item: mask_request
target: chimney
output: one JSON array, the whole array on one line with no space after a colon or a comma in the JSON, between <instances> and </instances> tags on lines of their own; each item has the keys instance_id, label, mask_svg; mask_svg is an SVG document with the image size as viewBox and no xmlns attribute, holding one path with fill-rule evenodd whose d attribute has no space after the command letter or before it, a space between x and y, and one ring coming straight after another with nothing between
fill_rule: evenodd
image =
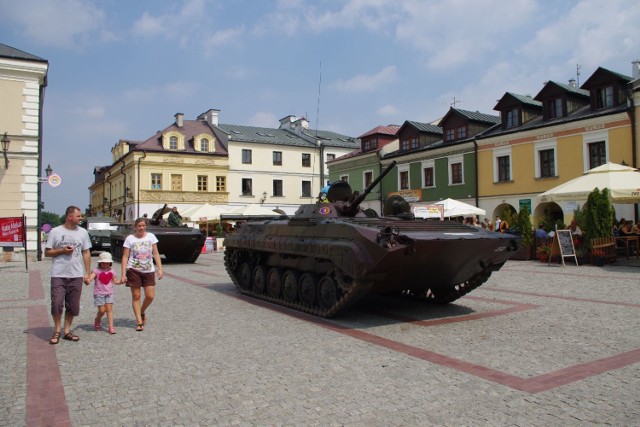
<instances>
[{"instance_id":1,"label":"chimney","mask_svg":"<svg viewBox=\"0 0 640 427\"><path fill-rule=\"evenodd\" d=\"M640 79L640 60L634 60L636 61L632 61L632 76L633 80L637 80Z\"/></svg>"},{"instance_id":2,"label":"chimney","mask_svg":"<svg viewBox=\"0 0 640 427\"><path fill-rule=\"evenodd\" d=\"M184 127L183 126L183 120L184 114L182 113L176 113L174 116L176 120L175 121L176 126L180 128Z\"/></svg>"},{"instance_id":3,"label":"chimney","mask_svg":"<svg viewBox=\"0 0 640 427\"><path fill-rule=\"evenodd\" d=\"M577 86L576 81L575 79L569 79L568 83L570 84L568 85L574 88L578 87Z\"/></svg>"},{"instance_id":4,"label":"chimney","mask_svg":"<svg viewBox=\"0 0 640 427\"><path fill-rule=\"evenodd\" d=\"M199 120L203 120L207 122L210 126L216 126L218 125L218 121L219 115L220 110L214 109L210 109L204 113L200 114L197 118Z\"/></svg>"}]
</instances>

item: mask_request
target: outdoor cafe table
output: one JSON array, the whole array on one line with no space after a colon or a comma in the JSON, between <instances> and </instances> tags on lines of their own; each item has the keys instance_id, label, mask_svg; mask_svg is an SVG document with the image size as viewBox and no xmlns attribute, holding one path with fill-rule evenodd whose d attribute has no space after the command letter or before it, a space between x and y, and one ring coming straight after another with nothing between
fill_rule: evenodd
<instances>
[{"instance_id":1,"label":"outdoor cafe table","mask_svg":"<svg viewBox=\"0 0 640 427\"><path fill-rule=\"evenodd\" d=\"M620 242L625 245L626 251L626 256L628 260L631 256L638 257L640 251L638 246L640 242L640 235L627 235L625 236L615 236L616 242ZM635 249L635 255L632 253ZM635 242L635 246L633 245Z\"/></svg>"}]
</instances>

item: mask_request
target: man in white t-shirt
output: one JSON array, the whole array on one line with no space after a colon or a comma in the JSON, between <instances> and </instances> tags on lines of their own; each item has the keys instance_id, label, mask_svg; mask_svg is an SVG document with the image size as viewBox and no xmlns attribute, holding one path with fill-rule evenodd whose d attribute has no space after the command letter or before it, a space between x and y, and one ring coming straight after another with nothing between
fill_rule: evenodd
<instances>
[{"instance_id":1,"label":"man in white t-shirt","mask_svg":"<svg viewBox=\"0 0 640 427\"><path fill-rule=\"evenodd\" d=\"M91 244L87 230L79 226L82 219L82 213L78 207L71 206L66 209L65 223L52 229L49 233L45 249L45 257L52 257L51 284L51 312L54 322L54 332L50 340L50 344L58 344L61 337L60 332L63 311L65 316L62 339L75 342L80 338L70 331L73 318L79 314L80 308L80 300L83 283L88 283L90 271L91 256L90 252Z\"/></svg>"}]
</instances>

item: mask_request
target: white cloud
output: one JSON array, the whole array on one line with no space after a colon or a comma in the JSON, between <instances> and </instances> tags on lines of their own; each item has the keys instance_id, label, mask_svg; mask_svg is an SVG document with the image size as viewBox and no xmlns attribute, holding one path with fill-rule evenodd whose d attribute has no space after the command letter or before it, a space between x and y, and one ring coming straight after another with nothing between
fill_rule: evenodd
<instances>
[{"instance_id":1,"label":"white cloud","mask_svg":"<svg viewBox=\"0 0 640 427\"><path fill-rule=\"evenodd\" d=\"M139 36L154 36L162 34L166 31L166 24L167 18L164 16L154 17L149 15L148 12L144 12L142 16L138 20L134 22L132 29L132 34Z\"/></svg>"},{"instance_id":2,"label":"white cloud","mask_svg":"<svg viewBox=\"0 0 640 427\"><path fill-rule=\"evenodd\" d=\"M264 127L268 127L272 128L278 125L278 120L276 115L270 112L258 112L251 116L248 120L247 124L251 126Z\"/></svg>"},{"instance_id":3,"label":"white cloud","mask_svg":"<svg viewBox=\"0 0 640 427\"><path fill-rule=\"evenodd\" d=\"M25 38L30 39L45 46L51 46L59 48L78 48L86 44L88 39L95 36L99 39L109 39L113 37L104 26L104 12L92 2L88 2L80 0L59 0L55 1L43 0L23 0L19 1L7 0L1 0L0 5L2 12L2 21L18 25L22 30L22 34Z\"/></svg>"},{"instance_id":4,"label":"white cloud","mask_svg":"<svg viewBox=\"0 0 640 427\"><path fill-rule=\"evenodd\" d=\"M396 106L389 104L388 104L381 107L377 110L377 114L383 116L395 116L401 114L401 112Z\"/></svg>"},{"instance_id":5,"label":"white cloud","mask_svg":"<svg viewBox=\"0 0 640 427\"><path fill-rule=\"evenodd\" d=\"M396 80L396 65L385 66L381 71L373 75L358 75L347 80L340 79L330 84L329 87L341 92L366 92L378 90L382 87Z\"/></svg>"}]
</instances>

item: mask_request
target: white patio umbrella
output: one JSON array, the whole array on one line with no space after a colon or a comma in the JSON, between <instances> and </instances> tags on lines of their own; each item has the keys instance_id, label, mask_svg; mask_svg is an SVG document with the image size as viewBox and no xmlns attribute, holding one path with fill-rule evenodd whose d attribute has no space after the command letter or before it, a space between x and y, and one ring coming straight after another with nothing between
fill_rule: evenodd
<instances>
[{"instance_id":1,"label":"white patio umbrella","mask_svg":"<svg viewBox=\"0 0 640 427\"><path fill-rule=\"evenodd\" d=\"M444 200L435 202L432 204L438 205L442 205L444 208L444 217L470 216L475 215L485 215L486 211L485 210L469 204L452 199L449 198Z\"/></svg>"},{"instance_id":2,"label":"white patio umbrella","mask_svg":"<svg viewBox=\"0 0 640 427\"><path fill-rule=\"evenodd\" d=\"M640 173L638 169L609 162L605 164L590 170L583 175L546 191L538 196L541 202L550 202L565 201L586 200L588 196L596 187L602 190L607 187L610 192L610 196L612 203L624 204L627 203L640 203Z\"/></svg>"},{"instance_id":3,"label":"white patio umbrella","mask_svg":"<svg viewBox=\"0 0 640 427\"><path fill-rule=\"evenodd\" d=\"M249 204L247 205L236 208L229 212L223 212L226 214L238 215L247 216L253 216L274 215L278 215L277 213L270 209L257 204Z\"/></svg>"}]
</instances>

